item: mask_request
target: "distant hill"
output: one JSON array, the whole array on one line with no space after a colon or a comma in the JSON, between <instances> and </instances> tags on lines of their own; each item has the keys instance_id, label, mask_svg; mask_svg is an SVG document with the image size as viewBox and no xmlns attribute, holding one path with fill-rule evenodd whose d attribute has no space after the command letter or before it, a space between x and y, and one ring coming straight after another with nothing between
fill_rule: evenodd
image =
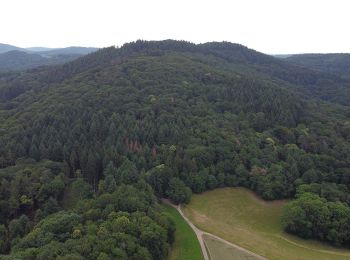
<instances>
[{"instance_id":1,"label":"distant hill","mask_svg":"<svg viewBox=\"0 0 350 260\"><path fill-rule=\"evenodd\" d=\"M4 53L0 53L0 71L15 71L28 69L37 67L42 66L62 64L73 60L81 56L80 54L55 55L50 57L41 55L36 53L29 53L21 51L14 50Z\"/></svg>"},{"instance_id":2,"label":"distant hill","mask_svg":"<svg viewBox=\"0 0 350 260\"><path fill-rule=\"evenodd\" d=\"M55 68L53 73L48 71L48 76L51 82L68 76L73 77L79 73L102 66L109 66L112 61L119 60L127 54L132 55L146 54L153 55L159 55L165 52L177 52L188 55L188 54L200 56L206 55L209 64L214 66L221 70L232 71L236 73L252 75L260 80L273 82L287 88L295 90L306 95L345 105L350 105L350 80L345 78L334 75L303 66L294 62L289 62L287 58L277 58L248 48L242 45L226 42L212 42L196 45L191 43L179 41L150 41L148 42L139 41L132 43L127 43L121 48L113 50L108 48L101 52L97 52L72 62L59 69ZM62 64L86 53L93 52L96 48L72 47L58 49L42 52L34 52L50 59L43 65ZM37 64L30 65L25 68L36 68ZM75 57L71 57L75 51ZM68 55L63 57L60 55Z\"/></svg>"},{"instance_id":3,"label":"distant hill","mask_svg":"<svg viewBox=\"0 0 350 260\"><path fill-rule=\"evenodd\" d=\"M97 48L74 47L60 48L55 49L43 47L21 48L15 46L4 44L0 44L0 71L4 71L23 70L33 68L40 66L62 64L66 62L71 61L83 55L88 54L97 50Z\"/></svg>"},{"instance_id":4,"label":"distant hill","mask_svg":"<svg viewBox=\"0 0 350 260\"><path fill-rule=\"evenodd\" d=\"M28 48L25 49L32 52L41 52L53 50L55 48L40 47L30 47Z\"/></svg>"},{"instance_id":5,"label":"distant hill","mask_svg":"<svg viewBox=\"0 0 350 260\"><path fill-rule=\"evenodd\" d=\"M38 54L34 54L28 53L21 51L15 50L13 50L8 52L2 53L0 53L0 70L20 70L30 68L30 67L44 65L47 60L47 59Z\"/></svg>"},{"instance_id":6,"label":"distant hill","mask_svg":"<svg viewBox=\"0 0 350 260\"><path fill-rule=\"evenodd\" d=\"M24 51L25 49L17 47L12 45L4 44L0 43L0 53L2 53L15 50L20 50Z\"/></svg>"},{"instance_id":7,"label":"distant hill","mask_svg":"<svg viewBox=\"0 0 350 260\"><path fill-rule=\"evenodd\" d=\"M231 68L242 73L258 76L266 80L275 82L282 85L286 85L290 88L300 91L307 95L316 96L322 99L347 105L350 105L350 80L340 76L331 74L291 62L285 62L289 60L274 57L261 53L238 44L224 42L224 43L211 42L199 45L199 49L221 58L230 63Z\"/></svg>"},{"instance_id":8,"label":"distant hill","mask_svg":"<svg viewBox=\"0 0 350 260\"><path fill-rule=\"evenodd\" d=\"M304 54L292 55L284 58L285 60L303 66L319 71L324 72L346 78L350 79L350 54L344 53L337 54Z\"/></svg>"},{"instance_id":9,"label":"distant hill","mask_svg":"<svg viewBox=\"0 0 350 260\"><path fill-rule=\"evenodd\" d=\"M49 49L51 50L41 51L39 52L40 54L45 55L51 56L56 55L63 55L74 54L85 55L93 52L98 50L97 48L89 47L67 47L67 48Z\"/></svg>"},{"instance_id":10,"label":"distant hill","mask_svg":"<svg viewBox=\"0 0 350 260\"><path fill-rule=\"evenodd\" d=\"M271 55L277 58L287 58L291 56L293 56L293 54L274 54L276 55Z\"/></svg>"}]
</instances>

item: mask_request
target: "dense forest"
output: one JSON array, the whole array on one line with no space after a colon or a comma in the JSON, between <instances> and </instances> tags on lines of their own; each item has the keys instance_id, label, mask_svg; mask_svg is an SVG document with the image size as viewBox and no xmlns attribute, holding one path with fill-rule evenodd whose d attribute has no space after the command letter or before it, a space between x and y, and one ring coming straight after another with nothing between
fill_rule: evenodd
<instances>
[{"instance_id":1,"label":"dense forest","mask_svg":"<svg viewBox=\"0 0 350 260\"><path fill-rule=\"evenodd\" d=\"M304 54L292 55L285 58L285 60L304 67L323 72L330 74L336 75L340 77L350 79L350 54L346 53L332 53L330 54Z\"/></svg>"},{"instance_id":2,"label":"dense forest","mask_svg":"<svg viewBox=\"0 0 350 260\"><path fill-rule=\"evenodd\" d=\"M160 42L137 41L118 48L105 48L64 65L34 69L24 72L11 72L0 74L0 207L0 253L7 259L165 259L173 239L174 226L163 214L157 198L168 197L175 203L187 203L192 194L224 186L243 186L253 190L264 199L296 198L285 209L284 223L287 231L308 238L314 238L345 246L350 244L350 201L349 197L350 179L350 82L342 78L294 65L236 44L226 43L210 43L197 45L186 42L169 40ZM327 211L321 221L316 220L319 211Z\"/></svg>"}]
</instances>

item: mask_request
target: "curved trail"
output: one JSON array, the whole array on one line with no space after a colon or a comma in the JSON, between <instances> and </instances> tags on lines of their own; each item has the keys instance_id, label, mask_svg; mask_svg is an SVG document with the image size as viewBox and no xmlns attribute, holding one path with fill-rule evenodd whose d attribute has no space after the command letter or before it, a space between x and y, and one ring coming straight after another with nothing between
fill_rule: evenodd
<instances>
[{"instance_id":1,"label":"curved trail","mask_svg":"<svg viewBox=\"0 0 350 260\"><path fill-rule=\"evenodd\" d=\"M325 253L330 254L336 255L339 256L349 256L350 258L350 254L348 253L335 252L328 250L317 249L310 247L302 245L291 240L282 236L283 235L275 235L278 237L296 246L310 250L317 252Z\"/></svg>"},{"instance_id":2,"label":"curved trail","mask_svg":"<svg viewBox=\"0 0 350 260\"><path fill-rule=\"evenodd\" d=\"M210 257L207 249L204 242L203 235L211 236L212 237L228 245L253 256L257 258L258 259L265 260L267 259L263 257L252 252L248 250L223 239L213 234L203 231L198 228L186 217L181 209L181 205L176 205L172 204L169 200L165 199L162 199L163 202L175 208L183 218L189 225L195 233L200 244L204 260L210 260Z\"/></svg>"}]
</instances>

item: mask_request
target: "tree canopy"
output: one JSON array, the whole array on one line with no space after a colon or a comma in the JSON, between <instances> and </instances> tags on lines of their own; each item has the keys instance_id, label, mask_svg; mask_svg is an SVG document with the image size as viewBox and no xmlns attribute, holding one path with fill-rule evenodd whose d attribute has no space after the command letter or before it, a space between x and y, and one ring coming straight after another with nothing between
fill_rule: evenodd
<instances>
[{"instance_id":1,"label":"tree canopy","mask_svg":"<svg viewBox=\"0 0 350 260\"><path fill-rule=\"evenodd\" d=\"M302 68L232 43L210 43L197 45L185 42L171 40L159 42L136 41L119 48L110 47L63 65L35 69L24 72L0 74L0 237L7 238L0 243L1 253L29 259L71 258L98 259L118 258L133 259L164 259L171 241L173 226L162 214L156 198L167 197L176 203L188 203L192 192L198 193L219 187L245 186L267 200L298 197L286 209L286 231L339 244L347 244L349 240L346 215L349 209L350 167L350 138L349 87L347 80ZM317 215L324 216L325 222L320 223ZM311 220L306 217L309 213L316 217Z\"/></svg>"}]
</instances>

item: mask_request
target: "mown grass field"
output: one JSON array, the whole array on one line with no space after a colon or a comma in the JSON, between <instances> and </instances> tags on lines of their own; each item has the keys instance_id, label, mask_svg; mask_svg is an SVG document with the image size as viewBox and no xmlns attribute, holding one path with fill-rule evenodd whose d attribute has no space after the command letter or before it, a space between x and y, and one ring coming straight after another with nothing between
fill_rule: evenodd
<instances>
[{"instance_id":1,"label":"mown grass field","mask_svg":"<svg viewBox=\"0 0 350 260\"><path fill-rule=\"evenodd\" d=\"M280 218L282 211L282 207L285 201L279 201L267 202L262 200L257 197L249 190L242 188L223 188L192 196L191 202L183 208L184 213L197 227L256 253L269 259L306 259L315 259L319 260L326 259L350 259L350 250L333 247L329 245L315 241L309 240L304 240L292 235L286 234L283 230Z\"/></svg>"},{"instance_id":2,"label":"mown grass field","mask_svg":"<svg viewBox=\"0 0 350 260\"><path fill-rule=\"evenodd\" d=\"M205 235L204 236L204 241L209 254L211 260L227 260L231 259L240 260L253 260L260 259L248 253L244 252L222 242L211 236Z\"/></svg>"},{"instance_id":3,"label":"mown grass field","mask_svg":"<svg viewBox=\"0 0 350 260\"><path fill-rule=\"evenodd\" d=\"M165 213L174 221L176 226L175 239L173 246L169 255L169 260L202 260L204 259L202 255L201 249L199 243L195 234L191 228L176 210L170 206L165 205Z\"/></svg>"}]
</instances>

